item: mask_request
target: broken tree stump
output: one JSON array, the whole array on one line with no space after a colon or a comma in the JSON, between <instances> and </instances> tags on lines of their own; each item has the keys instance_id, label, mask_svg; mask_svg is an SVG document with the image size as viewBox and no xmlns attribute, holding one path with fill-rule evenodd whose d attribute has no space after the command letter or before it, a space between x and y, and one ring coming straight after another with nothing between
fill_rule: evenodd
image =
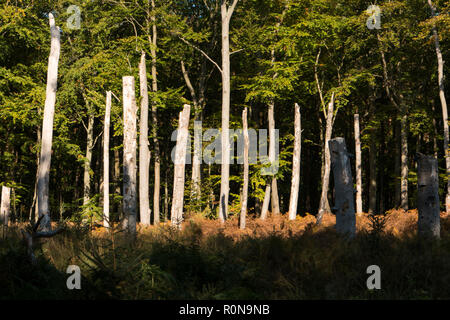
<instances>
[{"instance_id":1,"label":"broken tree stump","mask_svg":"<svg viewBox=\"0 0 450 320\"><path fill-rule=\"evenodd\" d=\"M422 236L429 236L439 238L440 236L440 208L439 195L438 172L438 168L437 159L432 156L429 156L418 153L416 155L418 178L418 193L417 197L418 219L418 234Z\"/></svg>"},{"instance_id":2,"label":"broken tree stump","mask_svg":"<svg viewBox=\"0 0 450 320\"><path fill-rule=\"evenodd\" d=\"M354 237L356 233L356 223L354 201L354 190L350 162L344 138L339 137L329 140L329 147L331 158L331 166L333 173L335 188L335 204L333 211L336 215L336 229L338 233L344 234L350 237Z\"/></svg>"}]
</instances>

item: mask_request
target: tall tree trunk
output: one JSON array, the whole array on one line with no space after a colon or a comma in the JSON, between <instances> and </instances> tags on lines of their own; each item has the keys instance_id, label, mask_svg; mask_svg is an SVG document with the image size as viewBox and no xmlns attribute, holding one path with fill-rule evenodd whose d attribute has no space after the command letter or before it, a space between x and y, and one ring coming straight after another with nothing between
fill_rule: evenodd
<instances>
[{"instance_id":1,"label":"tall tree trunk","mask_svg":"<svg viewBox=\"0 0 450 320\"><path fill-rule=\"evenodd\" d=\"M335 185L335 204L334 209L336 213L336 232L353 237L354 237L356 232L356 224L354 204L354 189L353 185L350 161L348 155L344 138L336 138L329 141L329 146L331 157L331 165L333 169L333 173Z\"/></svg>"},{"instance_id":2,"label":"tall tree trunk","mask_svg":"<svg viewBox=\"0 0 450 320\"><path fill-rule=\"evenodd\" d=\"M275 136L275 129L274 108L275 106L272 100L269 105L268 115L269 131L269 159L273 167L276 155L275 146L276 139ZM271 183L271 199L272 215L278 215L280 212L279 198L277 184L277 179L273 176Z\"/></svg>"},{"instance_id":3,"label":"tall tree trunk","mask_svg":"<svg viewBox=\"0 0 450 320\"><path fill-rule=\"evenodd\" d=\"M262 209L260 217L264 221L267 217L270 200L271 190L271 184L267 184L266 187L265 192L265 196L263 202Z\"/></svg>"},{"instance_id":4,"label":"tall tree trunk","mask_svg":"<svg viewBox=\"0 0 450 320\"><path fill-rule=\"evenodd\" d=\"M103 199L103 224L107 229L110 225L110 217L109 213L110 209L109 202L109 154L110 132L110 121L111 111L112 95L111 91L107 91L106 101L105 116L104 124L103 149Z\"/></svg>"},{"instance_id":5,"label":"tall tree trunk","mask_svg":"<svg viewBox=\"0 0 450 320\"><path fill-rule=\"evenodd\" d=\"M154 185L153 208L153 214L154 216L153 221L155 225L159 225L160 219L160 168L161 164L160 155L160 149L158 137L158 130L157 105L155 99L152 102L152 120L153 124L152 128L152 132L154 147ZM152 25L152 32L153 34L151 40L152 45L151 48L152 63L151 67L152 81L152 91L154 94L158 92L157 77L157 69L156 65L157 61L156 51L157 47L157 34L156 17L153 13L151 17ZM155 4L154 0L151 1L152 10L155 10Z\"/></svg>"},{"instance_id":6,"label":"tall tree trunk","mask_svg":"<svg viewBox=\"0 0 450 320\"><path fill-rule=\"evenodd\" d=\"M417 153L418 193L417 197L418 217L418 231L419 235L427 236L440 237L440 210L439 195L438 172L438 166L436 158L432 156L427 156Z\"/></svg>"},{"instance_id":7,"label":"tall tree trunk","mask_svg":"<svg viewBox=\"0 0 450 320\"><path fill-rule=\"evenodd\" d=\"M360 129L360 123L359 114L354 114L354 121L355 143L355 160L356 182L356 211L358 215L363 212L362 203L362 177L361 156L361 152Z\"/></svg>"},{"instance_id":8,"label":"tall tree trunk","mask_svg":"<svg viewBox=\"0 0 450 320\"><path fill-rule=\"evenodd\" d=\"M183 61L181 61L181 67L184 79L187 87L191 95L193 101L194 111L194 147L192 169L192 187L191 198L195 203L195 208L199 209L198 207L201 195L201 153L202 143L201 136L202 132L201 117L201 112L198 99L193 86L191 82Z\"/></svg>"},{"instance_id":9,"label":"tall tree trunk","mask_svg":"<svg viewBox=\"0 0 450 320\"><path fill-rule=\"evenodd\" d=\"M370 215L376 212L377 198L377 179L376 156L377 151L376 146L376 141L375 130L372 130L370 136L369 164L370 183L369 186L369 209L368 211Z\"/></svg>"},{"instance_id":10,"label":"tall tree trunk","mask_svg":"<svg viewBox=\"0 0 450 320\"><path fill-rule=\"evenodd\" d=\"M297 212L298 197L299 193L300 177L301 150L301 120L300 107L296 102L295 107L295 116L294 127L295 135L294 142L293 163L290 198L289 209L289 220L295 220Z\"/></svg>"},{"instance_id":11,"label":"tall tree trunk","mask_svg":"<svg viewBox=\"0 0 450 320\"><path fill-rule=\"evenodd\" d=\"M406 211L408 210L408 146L407 142L408 138L407 111L403 111L403 114L401 120L401 208Z\"/></svg>"},{"instance_id":12,"label":"tall tree trunk","mask_svg":"<svg viewBox=\"0 0 450 320\"><path fill-rule=\"evenodd\" d=\"M445 95L444 78L444 63L442 55L440 48L439 39L436 26L433 26L433 32L435 43L436 52L438 64L438 76L439 94L442 110L443 117L444 135L444 153L446 161L446 169L448 182L447 182L446 205L446 213L449 214L450 212L450 156L448 148L449 140L448 113L447 108L447 104ZM432 15L434 18L435 14L435 8L431 0L428 0L428 3L431 9Z\"/></svg>"},{"instance_id":13,"label":"tall tree trunk","mask_svg":"<svg viewBox=\"0 0 450 320\"><path fill-rule=\"evenodd\" d=\"M121 194L121 189L120 176L121 172L120 167L120 153L118 147L114 148L114 182L115 188L114 192L116 196L120 196ZM117 214L120 220L121 219L123 218L123 207L122 202L119 201L119 202L117 206Z\"/></svg>"},{"instance_id":14,"label":"tall tree trunk","mask_svg":"<svg viewBox=\"0 0 450 320\"><path fill-rule=\"evenodd\" d=\"M54 110L55 106L57 86L58 67L60 52L60 29L55 25L55 21L52 13L49 13L49 21L51 33L51 46L48 67L46 97L44 111L41 154L38 172L38 197L39 217L43 217L40 221L40 227L43 232L47 232L51 231L51 224L49 206L49 183L53 129Z\"/></svg>"},{"instance_id":15,"label":"tall tree trunk","mask_svg":"<svg viewBox=\"0 0 450 320\"><path fill-rule=\"evenodd\" d=\"M221 184L219 206L219 218L222 223L224 223L228 214L229 186L230 162L230 147L229 128L230 106L230 54L229 31L230 20L238 0L234 0L230 7L227 6L227 1L222 1L221 8L221 39L222 49L221 51L222 61L222 122L221 147L222 151L221 164Z\"/></svg>"},{"instance_id":16,"label":"tall tree trunk","mask_svg":"<svg viewBox=\"0 0 450 320\"><path fill-rule=\"evenodd\" d=\"M248 108L244 109L242 114L243 124L244 151L244 161L243 186L241 206L240 221L240 229L245 229L246 225L247 204L248 200L248 195L249 173L249 137L248 133L247 114L247 109Z\"/></svg>"},{"instance_id":17,"label":"tall tree trunk","mask_svg":"<svg viewBox=\"0 0 450 320\"><path fill-rule=\"evenodd\" d=\"M149 174L150 156L148 136L148 109L149 103L148 99L147 76L145 52L142 52L141 59L139 66L140 82L141 107L140 114L140 125L139 148L139 191L140 213L140 222L144 225L150 225L151 221L150 215L149 198Z\"/></svg>"},{"instance_id":18,"label":"tall tree trunk","mask_svg":"<svg viewBox=\"0 0 450 320\"><path fill-rule=\"evenodd\" d=\"M330 166L331 159L330 158L329 141L332 135L333 122L334 104L334 92L328 105L327 117L326 121L325 142L324 146L325 158L325 165L323 177L322 182L322 189L319 210L317 217L317 224L320 224L323 216L327 209L328 197L329 182L330 174L331 167Z\"/></svg>"},{"instance_id":19,"label":"tall tree trunk","mask_svg":"<svg viewBox=\"0 0 450 320\"><path fill-rule=\"evenodd\" d=\"M133 76L123 76L123 94L124 136L123 169L123 196L124 228L128 231L130 235L134 237L136 233L136 209L137 203L136 182L136 155L137 143L136 139L137 133L136 119L137 115L137 109L135 97L135 81Z\"/></svg>"},{"instance_id":20,"label":"tall tree trunk","mask_svg":"<svg viewBox=\"0 0 450 320\"><path fill-rule=\"evenodd\" d=\"M93 152L92 153L94 142L94 116L89 107L88 110L89 116L88 118L87 137L86 154L84 164L84 168L83 191L83 206L88 206L90 199L91 188L90 183L90 175L92 158Z\"/></svg>"},{"instance_id":21,"label":"tall tree trunk","mask_svg":"<svg viewBox=\"0 0 450 320\"><path fill-rule=\"evenodd\" d=\"M29 215L29 219L30 223L32 220L32 218L33 208L35 212L35 222L37 221L38 217L38 211L37 196L38 188L37 190L38 184L38 176L39 170L40 152L36 152L36 169L37 167L34 189L34 193L31 207L30 208ZM39 125L37 129L37 145L40 146L41 144L41 126Z\"/></svg>"},{"instance_id":22,"label":"tall tree trunk","mask_svg":"<svg viewBox=\"0 0 450 320\"><path fill-rule=\"evenodd\" d=\"M4 226L8 226L9 221L10 217L10 204L11 190L9 187L3 186L2 187L1 199L0 216L0 223L4 225Z\"/></svg>"},{"instance_id":23,"label":"tall tree trunk","mask_svg":"<svg viewBox=\"0 0 450 320\"><path fill-rule=\"evenodd\" d=\"M177 134L177 142L175 152L175 159L173 194L172 200L171 219L172 225L175 226L180 227L183 220L183 204L185 181L185 172L186 150L188 139L188 134L190 109L190 105L184 105L183 111L179 115L179 126Z\"/></svg>"}]
</instances>

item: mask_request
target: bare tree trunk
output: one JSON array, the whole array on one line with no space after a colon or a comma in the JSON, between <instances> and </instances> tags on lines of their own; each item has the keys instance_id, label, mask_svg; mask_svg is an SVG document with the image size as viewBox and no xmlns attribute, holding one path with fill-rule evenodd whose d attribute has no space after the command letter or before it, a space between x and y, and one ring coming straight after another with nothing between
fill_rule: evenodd
<instances>
[{"instance_id":1,"label":"bare tree trunk","mask_svg":"<svg viewBox=\"0 0 450 320\"><path fill-rule=\"evenodd\" d=\"M274 103L272 100L269 106L268 114L269 134L269 160L273 166L275 159L275 131L274 108ZM277 216L280 212L279 199L277 184L277 179L273 176L271 183L271 200L272 214Z\"/></svg>"},{"instance_id":2,"label":"bare tree trunk","mask_svg":"<svg viewBox=\"0 0 450 320\"><path fill-rule=\"evenodd\" d=\"M135 97L135 81L133 76L123 76L123 96L124 134L123 181L123 208L124 216L123 225L124 229L128 231L130 235L135 236L136 232L136 209L137 203L136 194L136 155L137 143L136 139L137 133L136 119L137 115L137 109Z\"/></svg>"},{"instance_id":3,"label":"bare tree trunk","mask_svg":"<svg viewBox=\"0 0 450 320\"><path fill-rule=\"evenodd\" d=\"M408 211L408 147L407 143L408 133L407 118L407 114L404 110L401 120L401 209Z\"/></svg>"},{"instance_id":4,"label":"bare tree trunk","mask_svg":"<svg viewBox=\"0 0 450 320\"><path fill-rule=\"evenodd\" d=\"M114 148L114 178L115 190L114 192L116 196L120 196L121 194L120 173L121 173L120 166L120 154L118 148L116 148L118 147ZM119 202L117 209L117 212L119 219L123 219L123 207L122 203Z\"/></svg>"},{"instance_id":5,"label":"bare tree trunk","mask_svg":"<svg viewBox=\"0 0 450 320\"><path fill-rule=\"evenodd\" d=\"M446 169L448 181L447 183L446 206L446 213L449 214L450 212L450 156L448 148L449 140L448 113L447 108L447 104L445 95L444 78L444 63L442 55L440 48L439 39L436 26L433 26L433 32L435 43L436 52L438 64L438 73L439 95L442 109L444 130L444 153L446 161ZM435 14L435 8L431 0L428 0L428 3L431 9L432 15L434 18Z\"/></svg>"},{"instance_id":6,"label":"bare tree trunk","mask_svg":"<svg viewBox=\"0 0 450 320\"><path fill-rule=\"evenodd\" d=\"M147 76L145 52L142 52L141 59L139 66L140 82L141 107L140 114L140 125L139 148L139 191L140 213L140 222L144 225L150 225L151 221L150 215L149 198L149 174L150 156L148 136L148 109L149 103L148 99Z\"/></svg>"},{"instance_id":7,"label":"bare tree trunk","mask_svg":"<svg viewBox=\"0 0 450 320\"><path fill-rule=\"evenodd\" d=\"M177 133L177 142L175 152L174 167L174 179L172 203L171 214L171 221L173 226L180 227L183 220L183 204L185 181L185 172L186 150L189 132L188 133L190 110L190 105L184 105L183 111L179 115L179 127Z\"/></svg>"},{"instance_id":8,"label":"bare tree trunk","mask_svg":"<svg viewBox=\"0 0 450 320\"><path fill-rule=\"evenodd\" d=\"M160 219L160 168L161 164L160 155L160 149L158 137L158 129L157 106L155 101L152 101L152 120L153 124L152 128L152 132L154 147L154 186L153 209L154 220L153 221L155 225L159 225ZM151 67L152 81L152 92L155 93L158 91L157 78L157 70L156 66L157 60L156 52L157 46L157 33L156 18L154 14L151 16L152 26L152 33L153 33L151 41L152 44L151 49L152 63ZM153 10L155 10L155 4L154 0L151 0L151 5Z\"/></svg>"},{"instance_id":9,"label":"bare tree trunk","mask_svg":"<svg viewBox=\"0 0 450 320\"><path fill-rule=\"evenodd\" d=\"M333 171L335 186L335 204L334 208L336 215L336 228L337 232L354 238L356 231L356 224L354 204L354 189L353 185L350 161L348 155L344 138L336 138L329 141L329 146L331 157L331 164Z\"/></svg>"},{"instance_id":10,"label":"bare tree trunk","mask_svg":"<svg viewBox=\"0 0 450 320\"><path fill-rule=\"evenodd\" d=\"M92 157L92 153L94 142L94 116L89 107L87 112L89 113L88 117L87 138L86 154L84 164L84 168L83 191L83 206L87 206L90 200L91 187L90 184L90 176Z\"/></svg>"},{"instance_id":11,"label":"bare tree trunk","mask_svg":"<svg viewBox=\"0 0 450 320\"><path fill-rule=\"evenodd\" d=\"M36 166L37 170L36 171L36 177L35 181L33 198L29 213L29 219L30 223L32 221L32 217L33 209L35 209L35 222L37 221L38 217L38 211L37 196L38 188L37 190L38 184L38 178L39 168L40 154L41 153L37 152L36 157ZM42 127L38 126L37 133L37 145L40 146L41 144L41 128Z\"/></svg>"},{"instance_id":12,"label":"bare tree trunk","mask_svg":"<svg viewBox=\"0 0 450 320\"><path fill-rule=\"evenodd\" d=\"M0 221L4 226L8 226L9 221L10 217L10 204L11 190L9 187L3 186L2 189L1 199L0 216Z\"/></svg>"},{"instance_id":13,"label":"bare tree trunk","mask_svg":"<svg viewBox=\"0 0 450 320\"><path fill-rule=\"evenodd\" d=\"M418 234L424 236L440 237L440 208L439 195L438 168L437 159L432 156L427 156L417 153L418 191L417 199L418 215Z\"/></svg>"},{"instance_id":14,"label":"bare tree trunk","mask_svg":"<svg viewBox=\"0 0 450 320\"><path fill-rule=\"evenodd\" d=\"M261 216L259 217L263 220L265 220L267 217L268 210L270 201L271 189L271 185L267 183L265 191L265 195L262 207Z\"/></svg>"},{"instance_id":15,"label":"bare tree trunk","mask_svg":"<svg viewBox=\"0 0 450 320\"><path fill-rule=\"evenodd\" d=\"M111 91L107 91L105 112L103 148L103 195L103 224L107 229L110 225L109 223L110 219L109 210L110 212L109 201L109 153L110 131L110 121L111 111L112 95Z\"/></svg>"},{"instance_id":16,"label":"bare tree trunk","mask_svg":"<svg viewBox=\"0 0 450 320\"><path fill-rule=\"evenodd\" d=\"M181 61L181 67L184 79L187 87L191 95L193 101L194 111L194 147L192 169L192 188L191 197L195 202L195 207L197 207L200 200L201 194L201 150L202 146L201 135L201 131L202 129L200 120L201 120L200 114L201 114L199 103L195 90L191 82L183 61Z\"/></svg>"},{"instance_id":17,"label":"bare tree trunk","mask_svg":"<svg viewBox=\"0 0 450 320\"><path fill-rule=\"evenodd\" d=\"M330 156L329 143L328 143L331 138L332 134L333 123L334 103L334 94L333 92L330 103L328 105L328 109L326 122L325 143L324 147L325 155L325 164L324 173L322 181L322 189L319 210L317 217L317 224L320 224L323 216L326 211L326 206L328 202L328 198L329 180L331 167L330 166L330 160L331 162Z\"/></svg>"},{"instance_id":18,"label":"bare tree trunk","mask_svg":"<svg viewBox=\"0 0 450 320\"><path fill-rule=\"evenodd\" d=\"M300 107L296 102L295 107L295 120L294 125L295 135L294 142L293 163L290 198L289 211L289 220L295 220L297 213L297 208L299 191L300 179L300 174L301 152L301 120Z\"/></svg>"},{"instance_id":19,"label":"bare tree trunk","mask_svg":"<svg viewBox=\"0 0 450 320\"><path fill-rule=\"evenodd\" d=\"M49 181L51 158L51 154L53 131L54 108L56 99L57 83L58 67L60 52L60 29L55 25L55 21L52 13L49 13L49 21L51 33L51 46L48 67L46 96L44 112L41 153L38 174L38 197L39 217L43 216L40 222L41 231L46 232L51 231L51 224L49 206Z\"/></svg>"},{"instance_id":20,"label":"bare tree trunk","mask_svg":"<svg viewBox=\"0 0 450 320\"><path fill-rule=\"evenodd\" d=\"M370 139L369 162L370 183L369 186L369 211L368 209L369 214L373 214L376 210L377 198L377 181L376 158L376 143L375 139L376 139L374 130L372 129Z\"/></svg>"},{"instance_id":21,"label":"bare tree trunk","mask_svg":"<svg viewBox=\"0 0 450 320\"><path fill-rule=\"evenodd\" d=\"M249 137L248 133L247 114L247 108L245 108L242 113L243 125L244 150L244 169L243 186L241 206L240 221L240 229L245 229L246 225L247 204L248 200L248 195L249 173Z\"/></svg>"},{"instance_id":22,"label":"bare tree trunk","mask_svg":"<svg viewBox=\"0 0 450 320\"><path fill-rule=\"evenodd\" d=\"M227 1L222 1L221 8L221 23L222 29L221 38L222 48L221 52L222 60L222 123L221 147L222 149L221 168L221 184L219 206L219 218L222 223L224 223L228 214L229 186L230 163L230 147L229 128L230 106L230 55L229 28L230 20L238 0L234 0L230 7L227 6Z\"/></svg>"},{"instance_id":23,"label":"bare tree trunk","mask_svg":"<svg viewBox=\"0 0 450 320\"><path fill-rule=\"evenodd\" d=\"M360 123L359 114L355 114L354 117L355 144L355 154L356 184L356 212L359 216L363 211L362 204L362 177L361 156L361 152L360 129Z\"/></svg>"}]
</instances>

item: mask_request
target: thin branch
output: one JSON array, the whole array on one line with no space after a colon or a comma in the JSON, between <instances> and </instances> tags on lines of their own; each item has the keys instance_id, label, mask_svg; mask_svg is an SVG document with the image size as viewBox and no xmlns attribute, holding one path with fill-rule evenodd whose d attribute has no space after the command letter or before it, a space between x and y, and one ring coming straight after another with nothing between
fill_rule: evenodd
<instances>
[{"instance_id":1,"label":"thin branch","mask_svg":"<svg viewBox=\"0 0 450 320\"><path fill-rule=\"evenodd\" d=\"M187 40L182 37L182 36L175 34L178 38L188 45L195 49L205 56L208 60L216 66L220 72L220 73L224 73L223 72L219 65L211 58L201 49L191 43Z\"/></svg>"}]
</instances>

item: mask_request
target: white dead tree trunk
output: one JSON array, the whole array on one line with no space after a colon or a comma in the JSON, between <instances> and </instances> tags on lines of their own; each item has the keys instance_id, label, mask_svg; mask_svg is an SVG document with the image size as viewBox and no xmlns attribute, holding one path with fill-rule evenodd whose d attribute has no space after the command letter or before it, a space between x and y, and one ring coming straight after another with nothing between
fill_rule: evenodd
<instances>
[{"instance_id":1,"label":"white dead tree trunk","mask_svg":"<svg viewBox=\"0 0 450 320\"><path fill-rule=\"evenodd\" d=\"M49 13L49 20L51 35L51 46L48 64L47 83L42 134L42 141L41 152L38 171L38 209L40 220L40 227L43 232L47 232L51 230L51 224L49 206L49 181L51 158L51 154L53 131L53 125L57 86L58 67L60 52L60 29L55 25L55 21L52 13Z\"/></svg>"},{"instance_id":2,"label":"white dead tree trunk","mask_svg":"<svg viewBox=\"0 0 450 320\"><path fill-rule=\"evenodd\" d=\"M87 133L86 155L85 158L84 165L83 188L83 206L87 206L90 200L91 186L90 187L91 181L91 177L90 175L92 158L93 154L94 140L94 117L93 112L89 106L89 102L87 102L88 108L88 125L86 129Z\"/></svg>"},{"instance_id":3,"label":"white dead tree trunk","mask_svg":"<svg viewBox=\"0 0 450 320\"><path fill-rule=\"evenodd\" d=\"M266 186L264 199L263 202L262 209L260 217L260 219L264 220L267 218L270 200L271 192L271 184L267 184Z\"/></svg>"},{"instance_id":4,"label":"white dead tree trunk","mask_svg":"<svg viewBox=\"0 0 450 320\"><path fill-rule=\"evenodd\" d=\"M1 199L0 216L0 223L4 225L4 226L8 226L10 215L10 204L11 190L9 187L3 186L2 187Z\"/></svg>"},{"instance_id":5,"label":"white dead tree trunk","mask_svg":"<svg viewBox=\"0 0 450 320\"><path fill-rule=\"evenodd\" d=\"M246 225L247 204L248 198L249 171L249 139L247 119L247 108L245 108L242 113L243 125L244 152L244 173L243 182L242 199L241 203L240 224L240 229L245 229Z\"/></svg>"},{"instance_id":6,"label":"white dead tree trunk","mask_svg":"<svg viewBox=\"0 0 450 320\"><path fill-rule=\"evenodd\" d=\"M222 119L222 132L221 139L222 143L221 174L221 184L219 206L219 218L222 223L226 220L228 213L229 185L230 161L230 145L229 128L230 106L230 54L229 31L230 20L238 0L233 0L232 4L229 7L226 0L223 0L221 6L221 22L222 30L221 37L222 49L221 53L222 57Z\"/></svg>"},{"instance_id":7,"label":"white dead tree trunk","mask_svg":"<svg viewBox=\"0 0 450 320\"><path fill-rule=\"evenodd\" d=\"M179 125L177 133L177 142L175 150L174 165L174 177L173 192L171 214L171 222L173 226L180 227L183 220L183 204L185 181L185 172L186 154L189 131L188 132L189 127L190 105L184 105L183 111L179 115Z\"/></svg>"},{"instance_id":8,"label":"white dead tree trunk","mask_svg":"<svg viewBox=\"0 0 450 320\"><path fill-rule=\"evenodd\" d=\"M446 161L446 169L448 180L447 184L446 205L446 213L449 214L450 212L450 155L448 147L449 143L449 136L448 117L447 104L445 95L444 78L444 63L442 55L440 48L439 39L436 26L433 26L433 36L434 36L436 52L438 65L438 75L439 95L442 109L444 130L444 153ZM431 0L427 0L431 10L433 18L436 10Z\"/></svg>"},{"instance_id":9,"label":"white dead tree trunk","mask_svg":"<svg viewBox=\"0 0 450 320\"><path fill-rule=\"evenodd\" d=\"M149 106L148 93L147 80L146 61L145 52L142 52L139 66L140 84L141 105L140 116L140 125L139 148L139 192L140 214L140 222L144 225L150 225L151 221L150 215L149 198L149 174L150 156L148 134L148 116Z\"/></svg>"},{"instance_id":10,"label":"white dead tree trunk","mask_svg":"<svg viewBox=\"0 0 450 320\"><path fill-rule=\"evenodd\" d=\"M333 209L336 215L336 228L337 232L354 238L356 231L356 222L354 204L354 190L351 170L351 166L344 138L337 137L329 141L329 147L331 158L331 163L335 186L335 205Z\"/></svg>"},{"instance_id":11,"label":"white dead tree trunk","mask_svg":"<svg viewBox=\"0 0 450 320\"><path fill-rule=\"evenodd\" d=\"M109 213L110 212L109 201L109 154L110 132L110 120L111 114L112 92L107 90L106 103L105 113L104 128L104 136L103 143L104 141L103 150L103 167L104 171L103 174L103 184L104 182L103 191L103 224L105 228L109 227L110 216Z\"/></svg>"},{"instance_id":12,"label":"white dead tree trunk","mask_svg":"<svg viewBox=\"0 0 450 320\"><path fill-rule=\"evenodd\" d=\"M355 114L354 117L355 144L355 154L356 184L356 212L359 216L363 212L362 203L362 183L361 152L360 129L360 123L359 114Z\"/></svg>"},{"instance_id":13,"label":"white dead tree trunk","mask_svg":"<svg viewBox=\"0 0 450 320\"><path fill-rule=\"evenodd\" d=\"M416 156L417 160L418 188L417 200L418 216L418 234L424 236L440 237L440 209L439 194L438 171L438 166L437 159L432 156L428 156L418 153Z\"/></svg>"},{"instance_id":14,"label":"white dead tree trunk","mask_svg":"<svg viewBox=\"0 0 450 320\"><path fill-rule=\"evenodd\" d=\"M137 193L136 182L136 155L137 143L136 139L137 133L137 124L136 126L137 110L135 96L135 81L133 76L123 76L123 99L124 133L123 176L123 211L124 215L123 226L133 237L136 232L136 211L137 201L136 197Z\"/></svg>"},{"instance_id":15,"label":"white dead tree trunk","mask_svg":"<svg viewBox=\"0 0 450 320\"><path fill-rule=\"evenodd\" d=\"M297 208L299 192L300 178L301 149L301 120L300 107L296 102L295 107L295 114L294 129L295 133L294 140L293 163L291 186L290 200L289 209L289 220L295 220L297 213Z\"/></svg>"},{"instance_id":16,"label":"white dead tree trunk","mask_svg":"<svg viewBox=\"0 0 450 320\"><path fill-rule=\"evenodd\" d=\"M330 167L330 156L329 143L328 143L331 138L332 134L334 111L334 92L328 105L327 117L326 120L325 143L324 147L325 157L325 164L323 177L322 182L322 189L319 210L317 217L317 224L320 224L323 216L326 210L328 201L328 195L330 172L331 168Z\"/></svg>"}]
</instances>

